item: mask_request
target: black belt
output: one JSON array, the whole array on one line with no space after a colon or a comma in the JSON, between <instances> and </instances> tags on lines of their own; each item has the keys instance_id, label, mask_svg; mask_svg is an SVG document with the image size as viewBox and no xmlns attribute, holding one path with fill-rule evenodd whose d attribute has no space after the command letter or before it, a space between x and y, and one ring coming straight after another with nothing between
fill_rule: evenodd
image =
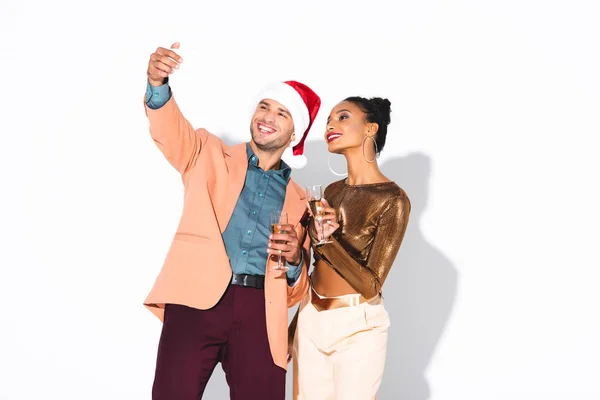
<instances>
[{"instance_id":1,"label":"black belt","mask_svg":"<svg viewBox=\"0 0 600 400\"><path fill-rule=\"evenodd\" d=\"M250 287L260 289L264 289L264 281L265 277L261 275L234 274L233 273L231 280L231 284L237 285L245 287Z\"/></svg>"}]
</instances>

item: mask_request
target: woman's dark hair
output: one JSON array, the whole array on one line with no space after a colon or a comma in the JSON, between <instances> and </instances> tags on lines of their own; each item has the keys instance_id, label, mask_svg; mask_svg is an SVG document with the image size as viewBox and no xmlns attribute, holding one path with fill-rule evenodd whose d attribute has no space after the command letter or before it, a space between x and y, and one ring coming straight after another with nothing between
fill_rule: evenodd
<instances>
[{"instance_id":1,"label":"woman's dark hair","mask_svg":"<svg viewBox=\"0 0 600 400\"><path fill-rule=\"evenodd\" d=\"M382 151L385 144L387 132L387 128L391 120L390 114L391 112L391 102L387 99L378 97L368 98L357 96L351 96L344 100L352 103L359 107L366 116L366 120L371 123L377 123L379 127L375 137L378 153Z\"/></svg>"}]
</instances>

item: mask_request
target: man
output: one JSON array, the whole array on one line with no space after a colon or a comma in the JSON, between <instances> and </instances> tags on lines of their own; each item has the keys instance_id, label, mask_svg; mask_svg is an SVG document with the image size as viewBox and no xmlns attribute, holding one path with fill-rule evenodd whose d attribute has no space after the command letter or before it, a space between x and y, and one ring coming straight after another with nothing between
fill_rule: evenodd
<instances>
[{"instance_id":1,"label":"man","mask_svg":"<svg viewBox=\"0 0 600 400\"><path fill-rule=\"evenodd\" d=\"M176 52L180 43L175 43L170 49L159 48L150 56L145 106L152 138L171 165L181 173L185 189L182 217L161 271L144 304L163 321L152 395L153 400L195 400L200 398L217 363L221 361L230 390L230 399L284 399L287 362L287 309L297 303L307 290L310 243L300 221L305 212L306 197L303 189L290 179L290 167L282 158L284 152L290 156L289 161L305 164L303 153L304 141L320 106L320 98L307 86L293 81L269 85L259 96L251 124L250 142L229 147L205 129L195 130L183 116L168 87L168 76L184 62ZM270 211L287 211L289 224L280 226L287 234L270 235ZM288 271L274 270L279 254L285 261Z\"/></svg>"}]
</instances>

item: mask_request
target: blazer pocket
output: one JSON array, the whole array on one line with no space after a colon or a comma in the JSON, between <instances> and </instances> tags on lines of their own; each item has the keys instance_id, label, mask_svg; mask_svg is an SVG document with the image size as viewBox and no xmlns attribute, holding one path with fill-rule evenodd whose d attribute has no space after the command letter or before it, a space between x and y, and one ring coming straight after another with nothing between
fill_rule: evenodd
<instances>
[{"instance_id":1,"label":"blazer pocket","mask_svg":"<svg viewBox=\"0 0 600 400\"><path fill-rule=\"evenodd\" d=\"M210 237L200 234L185 232L177 232L175 235L174 239L177 240L193 243L199 243L204 244L208 240L210 240Z\"/></svg>"}]
</instances>

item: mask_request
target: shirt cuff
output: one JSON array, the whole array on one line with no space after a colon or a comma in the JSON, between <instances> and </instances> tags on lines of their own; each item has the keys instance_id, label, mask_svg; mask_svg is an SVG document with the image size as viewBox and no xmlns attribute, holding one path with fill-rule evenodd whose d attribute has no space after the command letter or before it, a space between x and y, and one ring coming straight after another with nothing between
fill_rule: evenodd
<instances>
[{"instance_id":1,"label":"shirt cuff","mask_svg":"<svg viewBox=\"0 0 600 400\"><path fill-rule=\"evenodd\" d=\"M168 82L162 85L157 87L153 86L148 82L146 92L146 103L149 108L154 109L158 109L165 105L169 101L171 97L171 91Z\"/></svg>"},{"instance_id":2,"label":"shirt cuff","mask_svg":"<svg viewBox=\"0 0 600 400\"><path fill-rule=\"evenodd\" d=\"M292 287L295 285L299 278L302 271L302 267L304 262L304 254L303 256L304 251L301 251L301 258L299 264L296 266L289 264L286 260L285 265L289 268L286 272L286 274L288 286Z\"/></svg>"}]
</instances>

